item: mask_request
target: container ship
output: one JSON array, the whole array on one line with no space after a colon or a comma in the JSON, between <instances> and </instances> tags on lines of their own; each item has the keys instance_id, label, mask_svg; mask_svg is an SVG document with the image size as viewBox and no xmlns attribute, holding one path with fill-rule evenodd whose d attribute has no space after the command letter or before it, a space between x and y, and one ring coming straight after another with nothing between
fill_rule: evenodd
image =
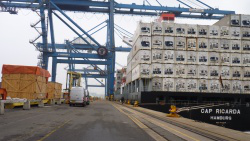
<instances>
[{"instance_id":1,"label":"container ship","mask_svg":"<svg viewBox=\"0 0 250 141\"><path fill-rule=\"evenodd\" d=\"M132 48L127 58L127 66L117 72L115 87L116 92L114 97L119 100L122 97L132 102L138 101L140 106L162 112L168 113L171 105L176 105L178 114L184 117L199 121L213 124L241 131L250 131L250 49L250 15L229 15L212 25L183 24L179 24L172 21L158 21L150 23L145 23L139 22L138 26L130 43Z\"/></svg>"}]
</instances>

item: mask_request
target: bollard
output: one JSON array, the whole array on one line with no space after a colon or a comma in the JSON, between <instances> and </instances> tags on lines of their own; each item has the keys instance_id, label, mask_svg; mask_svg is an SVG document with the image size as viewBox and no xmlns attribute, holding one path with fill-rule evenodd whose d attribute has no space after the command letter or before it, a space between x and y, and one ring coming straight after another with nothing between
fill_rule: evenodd
<instances>
[{"instance_id":1,"label":"bollard","mask_svg":"<svg viewBox=\"0 0 250 141\"><path fill-rule=\"evenodd\" d=\"M4 103L1 99L0 102L0 115L4 115Z\"/></svg>"},{"instance_id":2,"label":"bollard","mask_svg":"<svg viewBox=\"0 0 250 141\"><path fill-rule=\"evenodd\" d=\"M54 99L50 99L49 102L50 105L55 105L55 100Z\"/></svg>"},{"instance_id":3,"label":"bollard","mask_svg":"<svg viewBox=\"0 0 250 141\"><path fill-rule=\"evenodd\" d=\"M31 108L30 104L30 100L27 100L25 103L24 101L23 110L30 110L30 106Z\"/></svg>"},{"instance_id":4,"label":"bollard","mask_svg":"<svg viewBox=\"0 0 250 141\"><path fill-rule=\"evenodd\" d=\"M40 108L44 107L44 105L43 100L42 100L38 102L38 107L42 107Z\"/></svg>"}]
</instances>

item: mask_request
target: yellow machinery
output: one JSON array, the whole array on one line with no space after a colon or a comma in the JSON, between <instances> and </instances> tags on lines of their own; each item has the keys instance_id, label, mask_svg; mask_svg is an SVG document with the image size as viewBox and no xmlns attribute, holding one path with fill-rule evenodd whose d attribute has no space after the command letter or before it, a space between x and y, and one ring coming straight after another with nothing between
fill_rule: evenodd
<instances>
[{"instance_id":1,"label":"yellow machinery","mask_svg":"<svg viewBox=\"0 0 250 141\"><path fill-rule=\"evenodd\" d=\"M129 101L128 99L127 104L130 105L130 100Z\"/></svg>"},{"instance_id":2,"label":"yellow machinery","mask_svg":"<svg viewBox=\"0 0 250 141\"><path fill-rule=\"evenodd\" d=\"M70 90L69 91L71 90L73 86L80 86L81 84L81 73L74 72L70 71L68 71L67 74L66 86L66 90Z\"/></svg>"},{"instance_id":3,"label":"yellow machinery","mask_svg":"<svg viewBox=\"0 0 250 141\"><path fill-rule=\"evenodd\" d=\"M167 114L167 117L179 117L181 116L177 114L177 110L176 106L172 105L171 104L171 109L169 110L170 112L171 113Z\"/></svg>"},{"instance_id":4,"label":"yellow machinery","mask_svg":"<svg viewBox=\"0 0 250 141\"><path fill-rule=\"evenodd\" d=\"M139 104L138 101L135 101L133 106L136 107L138 107Z\"/></svg>"}]
</instances>

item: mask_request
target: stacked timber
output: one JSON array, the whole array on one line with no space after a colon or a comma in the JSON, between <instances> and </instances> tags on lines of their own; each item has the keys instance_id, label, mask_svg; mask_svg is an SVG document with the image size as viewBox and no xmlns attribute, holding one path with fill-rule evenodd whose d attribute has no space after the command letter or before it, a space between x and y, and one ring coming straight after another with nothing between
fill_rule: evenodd
<instances>
[{"instance_id":1,"label":"stacked timber","mask_svg":"<svg viewBox=\"0 0 250 141\"><path fill-rule=\"evenodd\" d=\"M47 99L58 99L62 98L62 84L60 83L52 82L48 82L47 87L47 92L48 96L47 94Z\"/></svg>"},{"instance_id":2,"label":"stacked timber","mask_svg":"<svg viewBox=\"0 0 250 141\"><path fill-rule=\"evenodd\" d=\"M3 65L2 70L2 88L6 88L9 97L14 98L24 98L29 100L40 99L45 99L47 94L47 86L48 78L50 77L50 73L48 71L38 67L34 66L27 66L7 65Z\"/></svg>"}]
</instances>

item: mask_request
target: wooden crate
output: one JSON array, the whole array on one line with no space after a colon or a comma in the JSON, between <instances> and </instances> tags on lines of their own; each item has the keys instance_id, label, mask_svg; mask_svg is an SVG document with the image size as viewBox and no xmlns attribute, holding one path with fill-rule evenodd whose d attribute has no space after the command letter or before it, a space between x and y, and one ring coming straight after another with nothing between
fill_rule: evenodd
<instances>
[{"instance_id":1,"label":"wooden crate","mask_svg":"<svg viewBox=\"0 0 250 141\"><path fill-rule=\"evenodd\" d=\"M62 84L53 82L48 82L47 87L47 89L48 97L46 98L51 99L60 99L62 96Z\"/></svg>"},{"instance_id":2,"label":"wooden crate","mask_svg":"<svg viewBox=\"0 0 250 141\"><path fill-rule=\"evenodd\" d=\"M2 88L6 88L8 96L9 96L12 98L25 98L30 100L33 99L45 99L47 94L46 91L47 85L47 81L46 77L40 76L33 74L3 74L2 77Z\"/></svg>"}]
</instances>

